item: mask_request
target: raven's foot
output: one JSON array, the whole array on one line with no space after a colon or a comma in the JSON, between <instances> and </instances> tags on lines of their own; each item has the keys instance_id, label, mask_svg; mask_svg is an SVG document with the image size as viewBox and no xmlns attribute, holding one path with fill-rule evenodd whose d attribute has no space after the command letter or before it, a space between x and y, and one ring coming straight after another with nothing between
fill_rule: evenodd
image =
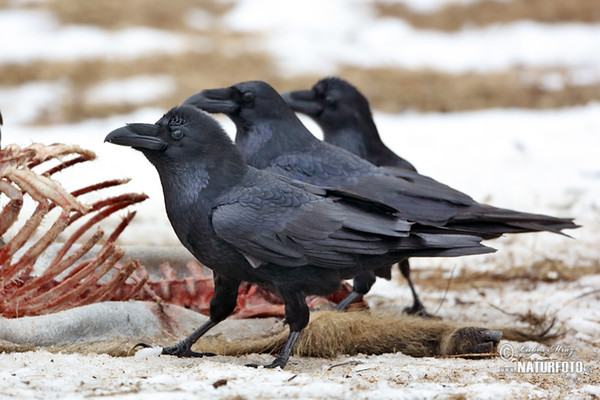
<instances>
[{"instance_id":1,"label":"raven's foot","mask_svg":"<svg viewBox=\"0 0 600 400\"><path fill-rule=\"evenodd\" d=\"M350 304L359 299L362 295L354 291L349 294L339 303L334 307L334 310L339 311L344 311Z\"/></svg>"},{"instance_id":2,"label":"raven's foot","mask_svg":"<svg viewBox=\"0 0 600 400\"><path fill-rule=\"evenodd\" d=\"M465 327L456 330L446 341L442 343L442 354L447 355L476 354L485 354L494 353L502 336L502 332L483 328Z\"/></svg>"},{"instance_id":3,"label":"raven's foot","mask_svg":"<svg viewBox=\"0 0 600 400\"><path fill-rule=\"evenodd\" d=\"M272 369L279 367L282 368L287 364L287 360L285 360L279 357L278 357L270 364L262 366L265 368ZM245 366L254 368L258 368L260 366L257 364L246 364Z\"/></svg>"},{"instance_id":4,"label":"raven's foot","mask_svg":"<svg viewBox=\"0 0 600 400\"><path fill-rule=\"evenodd\" d=\"M289 335L283 348L280 353L271 364L265 365L264 368L272 369L277 367L284 368L292 353L292 350L294 345L298 339L300 332L298 331L292 331ZM257 368L259 366L255 364L248 364L245 366Z\"/></svg>"},{"instance_id":5,"label":"raven's foot","mask_svg":"<svg viewBox=\"0 0 600 400\"><path fill-rule=\"evenodd\" d=\"M441 318L429 313L425 308L421 302L414 302L413 306L409 307L405 307L403 311L407 314L410 315L417 316L425 318L434 319L441 319Z\"/></svg>"},{"instance_id":6,"label":"raven's foot","mask_svg":"<svg viewBox=\"0 0 600 400\"><path fill-rule=\"evenodd\" d=\"M191 346L184 340L175 345L168 347L163 347L161 354L167 355L171 355L179 357L194 357L215 356L215 353L207 352L196 352L191 350ZM153 347L145 343L139 343L134 346L134 350L137 346L147 348Z\"/></svg>"}]
</instances>

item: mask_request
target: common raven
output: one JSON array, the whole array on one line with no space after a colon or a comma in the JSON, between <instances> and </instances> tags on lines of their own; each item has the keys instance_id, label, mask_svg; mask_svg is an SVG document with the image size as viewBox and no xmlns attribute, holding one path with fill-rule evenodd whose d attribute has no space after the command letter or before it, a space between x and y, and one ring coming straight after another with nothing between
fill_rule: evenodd
<instances>
[{"instance_id":1,"label":"common raven","mask_svg":"<svg viewBox=\"0 0 600 400\"><path fill-rule=\"evenodd\" d=\"M193 105L210 113L224 113L235 123L236 129L235 143L249 165L313 184L343 190L364 198L376 200L397 210L398 214L407 219L428 226L446 229L450 232L476 235L487 239L498 237L505 233L548 231L559 233L563 229L577 228L572 219L519 212L478 203L467 195L409 169L390 167L379 167L341 148L319 140L309 132L273 87L262 81L249 81L236 84L227 88L204 90L188 98L183 104ZM374 272L370 271L357 278L364 287L358 289L355 285L353 296L366 293L375 280ZM389 272L391 264L378 271Z\"/></svg>"},{"instance_id":2,"label":"common raven","mask_svg":"<svg viewBox=\"0 0 600 400\"><path fill-rule=\"evenodd\" d=\"M349 151L377 166L386 166L417 170L412 164L396 154L385 145L379 136L367 98L356 88L347 81L337 77L332 77L319 80L310 90L298 90L291 92L282 93L281 96L294 111L305 114L318 124L323 133L323 140Z\"/></svg>"},{"instance_id":3,"label":"common raven","mask_svg":"<svg viewBox=\"0 0 600 400\"><path fill-rule=\"evenodd\" d=\"M277 294L285 302L285 318L291 331L282 352L268 367L283 367L291 354L298 336L309 320L309 310L305 300L306 295L328 295L337 290L341 281L407 257L418 256L452 256L487 253L494 250L480 244L481 237L451 234L444 229L426 228L398 216L394 209L369 199L339 190L322 188L248 166L240 152L215 120L194 107L180 106L170 110L155 124L131 124L112 131L105 140L112 143L129 146L142 152L158 171L163 190L167 215L181 243L200 261L214 271L215 294L210 303L210 319L177 345L163 349L163 354L183 356L202 356L210 354L193 352L190 347L206 332L229 315L235 309L239 283L243 281L255 283Z\"/></svg>"},{"instance_id":4,"label":"common raven","mask_svg":"<svg viewBox=\"0 0 600 400\"><path fill-rule=\"evenodd\" d=\"M307 115L318 124L322 131L324 141L345 149L378 166L392 166L416 171L415 167L409 162L396 154L383 143L373 119L371 109L367 98L355 87L345 80L337 77L330 77L319 80L310 90L301 90L282 93L281 96L294 111Z\"/></svg>"},{"instance_id":5,"label":"common raven","mask_svg":"<svg viewBox=\"0 0 600 400\"><path fill-rule=\"evenodd\" d=\"M314 85L311 90L301 90L283 93L280 95L293 110L311 117L319 126L323 134L324 141L342 148L353 153L377 166L392 166L417 171L411 163L397 155L384 144L380 137L376 126L373 120L369 103L365 96L348 82L336 77L329 77L321 80ZM413 305L405 309L406 313L428 315L418 296L410 275L410 265L408 260L404 260L399 263L399 269L410 287L413 297ZM383 268L378 274L389 279L391 272ZM355 282L356 287L361 282Z\"/></svg>"}]
</instances>

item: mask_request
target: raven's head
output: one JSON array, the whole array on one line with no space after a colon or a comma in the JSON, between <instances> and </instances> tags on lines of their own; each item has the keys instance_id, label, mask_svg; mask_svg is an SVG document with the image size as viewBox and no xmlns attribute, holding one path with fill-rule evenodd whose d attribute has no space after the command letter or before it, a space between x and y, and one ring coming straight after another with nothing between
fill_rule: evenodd
<instances>
[{"instance_id":1,"label":"raven's head","mask_svg":"<svg viewBox=\"0 0 600 400\"><path fill-rule=\"evenodd\" d=\"M351 126L371 118L370 106L366 98L353 86L348 82L340 78L334 77L329 77L319 81L309 90L303 90L287 92L282 94L282 98L294 111L305 114L313 119L320 125L323 130L328 130L339 129L345 126Z\"/></svg>"},{"instance_id":2,"label":"raven's head","mask_svg":"<svg viewBox=\"0 0 600 400\"><path fill-rule=\"evenodd\" d=\"M188 106L180 106L173 108L154 124L133 123L114 130L106 136L105 141L115 144L130 146L144 153L149 160L154 163L158 160L172 164L190 161L216 161L225 154L238 152L231 140L218 123L210 116L194 107Z\"/></svg>"},{"instance_id":3,"label":"raven's head","mask_svg":"<svg viewBox=\"0 0 600 400\"><path fill-rule=\"evenodd\" d=\"M268 84L262 81L248 81L236 84L228 88L205 90L194 95L184 101L183 105L191 105L211 113L225 113L234 123L236 127L235 144L243 154L248 164L258 168L264 168L274 159L281 155L294 150L311 142L317 140L306 128L277 92Z\"/></svg>"},{"instance_id":4,"label":"raven's head","mask_svg":"<svg viewBox=\"0 0 600 400\"><path fill-rule=\"evenodd\" d=\"M204 90L186 99L183 104L194 106L211 113L223 113L227 115L235 122L239 129L240 125L245 127L259 121L283 120L289 118L296 119L294 114L274 88L262 81L249 81L239 83L227 88Z\"/></svg>"}]
</instances>

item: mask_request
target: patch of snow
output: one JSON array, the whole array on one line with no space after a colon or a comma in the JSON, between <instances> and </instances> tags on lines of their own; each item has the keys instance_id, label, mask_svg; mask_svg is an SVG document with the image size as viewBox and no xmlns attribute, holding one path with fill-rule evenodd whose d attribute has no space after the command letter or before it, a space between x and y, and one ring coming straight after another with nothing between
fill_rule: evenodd
<instances>
[{"instance_id":1,"label":"patch of snow","mask_svg":"<svg viewBox=\"0 0 600 400\"><path fill-rule=\"evenodd\" d=\"M375 18L373 6L365 1L353 1L351 6L343 0L323 2L312 0L295 3L282 3L275 0L246 0L238 3L235 8L226 15L225 21L232 30L243 32L260 31L267 33L264 46L276 59L286 74L314 73L321 74L332 74L340 65L347 64L363 67L380 67L427 68L455 73L472 72L486 72L524 65L534 67L562 66L571 67L600 65L600 53L590 51L600 39L600 25L571 23L557 24L546 24L527 21L519 21L506 24L466 29L451 33L416 29L399 19L387 18ZM332 15L336 15L334 24L331 20Z\"/></svg>"},{"instance_id":2,"label":"patch of snow","mask_svg":"<svg viewBox=\"0 0 600 400\"><path fill-rule=\"evenodd\" d=\"M214 19L213 15L202 9L198 8L195 8L190 11L184 16L185 23L190 27L197 30L202 31L207 31L214 27Z\"/></svg>"},{"instance_id":3,"label":"patch of snow","mask_svg":"<svg viewBox=\"0 0 600 400\"><path fill-rule=\"evenodd\" d=\"M582 67L580 68L574 68L568 71L568 77L569 75L568 83L575 86L582 86L587 85L596 84L600 83L600 69L591 67Z\"/></svg>"},{"instance_id":4,"label":"patch of snow","mask_svg":"<svg viewBox=\"0 0 600 400\"><path fill-rule=\"evenodd\" d=\"M61 26L50 12L41 10L15 10L0 11L0 48L2 52L0 64L29 62L37 60L58 61L69 61L98 58L118 59L125 60L156 54L175 54L186 50L203 51L208 49L209 41L201 37L177 34L162 30L140 27L133 27L115 31L109 31L97 27L81 25L71 25Z\"/></svg>"},{"instance_id":5,"label":"patch of snow","mask_svg":"<svg viewBox=\"0 0 600 400\"><path fill-rule=\"evenodd\" d=\"M60 80L56 81L33 81L22 84L18 86L0 86L0 109L2 112L5 126L26 124L36 119L43 112L60 112L60 99L70 93L70 83L66 80Z\"/></svg>"},{"instance_id":6,"label":"patch of snow","mask_svg":"<svg viewBox=\"0 0 600 400\"><path fill-rule=\"evenodd\" d=\"M561 90L568 86L578 86L595 85L600 83L600 69L592 67L576 67L563 71L538 72L534 70L524 70L521 74L521 81L527 85L536 86L544 90L553 91Z\"/></svg>"},{"instance_id":7,"label":"patch of snow","mask_svg":"<svg viewBox=\"0 0 600 400\"><path fill-rule=\"evenodd\" d=\"M134 357L137 359L146 359L152 357L157 357L162 353L163 347L159 346L154 346L156 347L143 348L141 349L136 352Z\"/></svg>"},{"instance_id":8,"label":"patch of snow","mask_svg":"<svg viewBox=\"0 0 600 400\"><path fill-rule=\"evenodd\" d=\"M483 2L485 0L380 0L381 2L386 3L399 3L404 5L413 11L425 14L437 11L445 7L453 5L467 5L479 2ZM492 0L499 2L505 2L509 0Z\"/></svg>"},{"instance_id":9,"label":"patch of snow","mask_svg":"<svg viewBox=\"0 0 600 400\"><path fill-rule=\"evenodd\" d=\"M87 101L93 103L127 103L132 104L149 102L158 99L175 91L177 86L174 77L166 75L148 75L146 76L136 76L124 79L113 79L102 82L88 89L86 96Z\"/></svg>"},{"instance_id":10,"label":"patch of snow","mask_svg":"<svg viewBox=\"0 0 600 400\"><path fill-rule=\"evenodd\" d=\"M581 389L587 394L589 394L593 396L600 396L600 386L592 385L586 385Z\"/></svg>"}]
</instances>

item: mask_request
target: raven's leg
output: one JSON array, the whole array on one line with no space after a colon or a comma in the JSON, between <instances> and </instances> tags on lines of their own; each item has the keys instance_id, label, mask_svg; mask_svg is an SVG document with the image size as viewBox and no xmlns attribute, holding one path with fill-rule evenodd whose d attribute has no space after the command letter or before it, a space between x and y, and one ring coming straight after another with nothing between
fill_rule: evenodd
<instances>
[{"instance_id":1,"label":"raven's leg","mask_svg":"<svg viewBox=\"0 0 600 400\"><path fill-rule=\"evenodd\" d=\"M283 368L292 354L294 345L298 339L301 332L308 324L309 320L309 308L306 303L305 296L300 293L290 293L288 292L282 295L285 305L285 320L288 324L290 329L290 333L283 348L280 353L271 364L265 365L265 368L274 368L279 367ZM246 366L254 367L258 366L254 364L249 364Z\"/></svg>"},{"instance_id":2,"label":"raven's leg","mask_svg":"<svg viewBox=\"0 0 600 400\"><path fill-rule=\"evenodd\" d=\"M200 352L195 352L190 349L197 340L213 327L223 320L234 311L237 303L238 289L241 281L228 278L215 273L214 277L215 293L210 302L210 318L190 335L173 346L163 348L162 354L173 355L180 357L193 357L214 356L214 353Z\"/></svg>"},{"instance_id":3,"label":"raven's leg","mask_svg":"<svg viewBox=\"0 0 600 400\"><path fill-rule=\"evenodd\" d=\"M368 292L374 283L376 279L375 273L371 271L368 271L356 276L353 281L353 291L347 296L339 303L335 306L334 310L342 311L346 309L350 304Z\"/></svg>"},{"instance_id":4,"label":"raven's leg","mask_svg":"<svg viewBox=\"0 0 600 400\"><path fill-rule=\"evenodd\" d=\"M407 307L403 310L408 314L413 315L418 315L424 317L432 317L432 315L427 312L424 306L421 302L416 291L412 281L410 277L410 265L407 258L398 263L399 264L399 268L402 274L407 281L413 296L414 301L412 307Z\"/></svg>"}]
</instances>

